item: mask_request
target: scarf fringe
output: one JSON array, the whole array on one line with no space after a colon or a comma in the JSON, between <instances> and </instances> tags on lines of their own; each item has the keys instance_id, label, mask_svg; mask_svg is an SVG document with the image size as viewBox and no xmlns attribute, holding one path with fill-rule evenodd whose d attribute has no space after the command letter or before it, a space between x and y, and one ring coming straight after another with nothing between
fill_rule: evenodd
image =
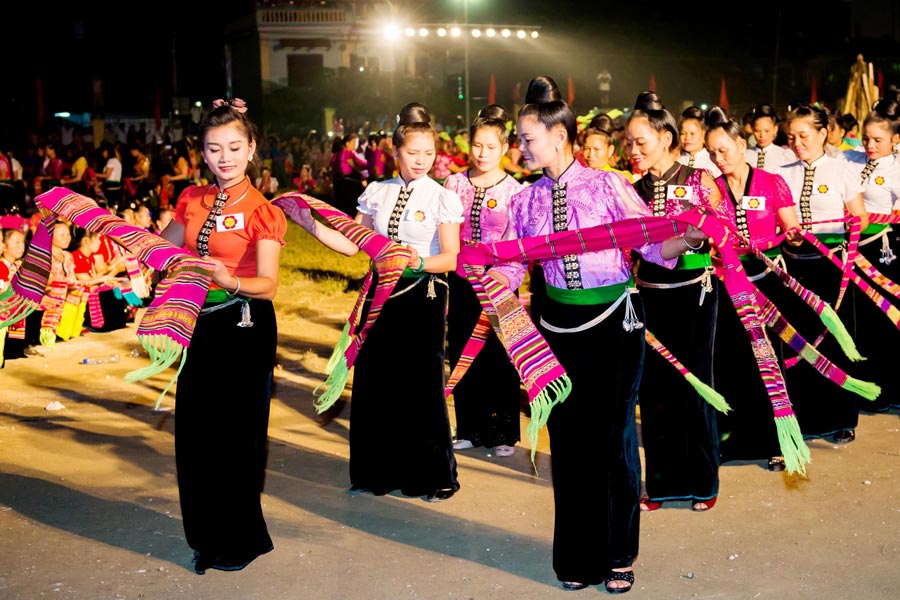
<instances>
[{"instance_id":1,"label":"scarf fringe","mask_svg":"<svg viewBox=\"0 0 900 600\"><path fill-rule=\"evenodd\" d=\"M330 375L349 347L352 340L350 333L350 322L348 321L344 326L338 341L325 368L326 375Z\"/></svg>"},{"instance_id":2,"label":"scarf fringe","mask_svg":"<svg viewBox=\"0 0 900 600\"><path fill-rule=\"evenodd\" d=\"M697 376L692 373L688 373L684 375L687 381L694 389L707 403L718 411L726 414L731 410L730 406L722 395L710 386L701 381Z\"/></svg>"},{"instance_id":3,"label":"scarf fringe","mask_svg":"<svg viewBox=\"0 0 900 600\"><path fill-rule=\"evenodd\" d=\"M799 425L795 415L774 418L778 439L786 469L789 474L798 473L802 476L806 476L806 465L811 462L811 453L802 436Z\"/></svg>"},{"instance_id":4,"label":"scarf fringe","mask_svg":"<svg viewBox=\"0 0 900 600\"><path fill-rule=\"evenodd\" d=\"M145 367L131 371L124 376L125 381L134 382L158 374L173 364L185 350L182 346L167 336L161 335L139 335L138 338L142 345L149 353L151 364Z\"/></svg>"},{"instance_id":5,"label":"scarf fringe","mask_svg":"<svg viewBox=\"0 0 900 600\"><path fill-rule=\"evenodd\" d=\"M340 397L349 378L350 368L345 357L342 353L325 381L313 390L314 400L314 404L317 414L321 414L333 406ZM324 391L319 391L324 387Z\"/></svg>"},{"instance_id":6,"label":"scarf fringe","mask_svg":"<svg viewBox=\"0 0 900 600\"><path fill-rule=\"evenodd\" d=\"M526 433L529 439L531 450L531 461L537 475L537 469L535 463L534 465L540 429L546 425L553 407L566 400L572 389L572 384L568 375L563 375L547 384L530 402L531 419L526 429Z\"/></svg>"},{"instance_id":7,"label":"scarf fringe","mask_svg":"<svg viewBox=\"0 0 900 600\"><path fill-rule=\"evenodd\" d=\"M11 285L0 295L0 314L10 313L5 320L0 321L0 328L9 327L24 319L38 308L39 304L21 296L15 296L8 300L9 296L14 294Z\"/></svg>"},{"instance_id":8,"label":"scarf fringe","mask_svg":"<svg viewBox=\"0 0 900 600\"><path fill-rule=\"evenodd\" d=\"M842 387L870 401L874 400L880 396L881 388L878 384L860 380L850 376L848 376Z\"/></svg>"},{"instance_id":9,"label":"scarf fringe","mask_svg":"<svg viewBox=\"0 0 900 600\"><path fill-rule=\"evenodd\" d=\"M834 336L847 357L852 361L856 362L866 360L857 350L854 340L833 308L829 305L825 304L820 317L821 320L826 327Z\"/></svg>"},{"instance_id":10,"label":"scarf fringe","mask_svg":"<svg viewBox=\"0 0 900 600\"><path fill-rule=\"evenodd\" d=\"M154 410L159 410L162 401L172 386L178 379L186 361L188 348L184 348L181 355L181 360L175 374L159 395L154 406Z\"/></svg>"}]
</instances>

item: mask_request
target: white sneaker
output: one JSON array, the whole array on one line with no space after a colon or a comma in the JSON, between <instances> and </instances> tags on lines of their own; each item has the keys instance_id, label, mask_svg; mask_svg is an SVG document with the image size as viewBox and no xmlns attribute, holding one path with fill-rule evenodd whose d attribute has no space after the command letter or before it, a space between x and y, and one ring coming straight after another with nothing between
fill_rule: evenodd
<instances>
[{"instance_id":1,"label":"white sneaker","mask_svg":"<svg viewBox=\"0 0 900 600\"><path fill-rule=\"evenodd\" d=\"M458 440L453 443L453 450L459 450L470 449L474 447L473 443L469 440L462 439L464 440Z\"/></svg>"}]
</instances>

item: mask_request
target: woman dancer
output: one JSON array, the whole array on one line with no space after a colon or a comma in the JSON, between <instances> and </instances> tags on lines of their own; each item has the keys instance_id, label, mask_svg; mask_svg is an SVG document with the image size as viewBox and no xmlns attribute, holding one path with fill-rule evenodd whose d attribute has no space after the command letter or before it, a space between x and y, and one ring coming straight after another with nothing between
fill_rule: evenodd
<instances>
[{"instance_id":1,"label":"woman dancer","mask_svg":"<svg viewBox=\"0 0 900 600\"><path fill-rule=\"evenodd\" d=\"M644 352L644 330L636 326L644 317L640 299L634 292L629 257L615 249L543 261L547 293L538 328L573 382L569 398L554 408L548 419L555 506L553 566L564 589L575 590L602 583L610 593L626 593L634 584L633 562L638 553L640 469L635 410ZM510 226L506 238L542 236L555 232L604 224L650 214L630 185L618 174L585 168L574 157L572 143L576 136L576 118L553 79L541 75L530 82L525 105L519 112L516 129L520 148L529 170L543 169L543 177L514 196L510 206ZM648 260L671 267L676 256L706 239L703 233L691 227L686 235L636 249ZM526 264L508 263L492 268L489 274L516 290L525 276Z\"/></svg>"},{"instance_id":2,"label":"woman dancer","mask_svg":"<svg viewBox=\"0 0 900 600\"><path fill-rule=\"evenodd\" d=\"M491 331L485 344L453 391L457 440L453 447L458 450L481 446L493 449L497 457L511 456L520 437L520 386L519 377L495 333ZM509 200L523 186L500 167L501 157L508 151L507 113L500 105L490 105L481 110L470 128L472 166L469 171L450 175L444 182L444 187L457 193L462 200L464 220L461 229L461 241L488 242L500 240L507 226ZM448 350L451 369L456 367L482 311L482 307L469 282L455 273L449 273L450 299L448 318Z\"/></svg>"},{"instance_id":3,"label":"woman dancer","mask_svg":"<svg viewBox=\"0 0 900 600\"><path fill-rule=\"evenodd\" d=\"M202 574L209 568L227 571L239 570L274 547L263 516L260 499L263 486L267 452L267 434L277 335L277 326L272 301L278 289L279 257L286 230L285 213L272 206L253 185L246 174L259 137L255 126L246 115L247 107L239 98L230 101L216 100L201 126L202 155L216 182L211 185L186 187L178 200L175 218L162 233L163 238L214 264L213 282L195 327L187 357L179 377L176 396L175 450L180 501L187 544L195 550L195 572Z\"/></svg>"},{"instance_id":4,"label":"woman dancer","mask_svg":"<svg viewBox=\"0 0 900 600\"><path fill-rule=\"evenodd\" d=\"M444 353L448 289L445 273L455 270L463 208L458 196L426 176L434 163L436 134L426 107L415 101L402 108L392 142L400 175L388 180L369 184L360 199L356 221L412 249L409 265L375 322L354 364L350 425L350 493L383 495L396 490L407 496L424 496L429 502L450 499L460 487L457 478L457 465L452 445L449 419L444 392ZM337 231L316 221L304 210L305 228L328 247L349 256L360 249ZM370 286L370 299L376 290L377 280Z\"/></svg>"},{"instance_id":5,"label":"woman dancer","mask_svg":"<svg viewBox=\"0 0 900 600\"><path fill-rule=\"evenodd\" d=\"M646 466L645 482L647 495L641 506L642 510L657 510L664 501L687 500L697 512L714 507L718 492L718 439L715 409L656 351L647 355L640 391L641 432ZM640 261L637 272L637 283L647 310L647 328L703 383L712 384L712 364L719 285L713 273L708 244L705 240L679 259L676 269L670 271L648 261ZM645 174L635 185L635 189L655 216L675 216L694 206L718 206L721 196L712 177L704 171L676 162L674 156L679 145L679 133L672 115L652 92L639 94L627 126L627 140L632 160Z\"/></svg>"},{"instance_id":6,"label":"woman dancer","mask_svg":"<svg viewBox=\"0 0 900 600\"><path fill-rule=\"evenodd\" d=\"M781 166L794 162L798 159L791 149L774 144L779 132L780 119L775 108L770 104L760 104L753 110L751 119L753 135L756 141L756 147L748 148L745 153L746 162L758 169L765 170L775 174Z\"/></svg>"},{"instance_id":7,"label":"woman dancer","mask_svg":"<svg viewBox=\"0 0 900 600\"><path fill-rule=\"evenodd\" d=\"M692 168L706 170L715 178L720 176L721 172L712 160L704 145L705 141L706 126L704 120L705 116L703 110L695 106L691 106L684 110L681 116L680 130L681 154L677 161Z\"/></svg>"},{"instance_id":8,"label":"woman dancer","mask_svg":"<svg viewBox=\"0 0 900 600\"><path fill-rule=\"evenodd\" d=\"M844 212L861 218L863 231L869 223L861 192L860 176L852 171L846 162L825 154L828 118L826 111L816 106L798 105L788 115L789 146L800 159L779 169L791 191L797 216L803 228L811 231L827 248L837 248L845 242ZM855 397L848 391L836 387L803 360L787 370L785 379L802 433L808 437L828 437L836 443L847 443L853 441L858 420L858 407ZM788 272L804 286L833 306L839 295L841 271L807 240L798 246L783 244L783 254ZM788 321L808 340L815 340L822 327L820 321L807 310L785 307L783 311ZM828 335L818 347L821 352L841 368L856 376L833 336ZM838 311L844 323L851 324L857 294L851 284Z\"/></svg>"},{"instance_id":9,"label":"woman dancer","mask_svg":"<svg viewBox=\"0 0 900 600\"><path fill-rule=\"evenodd\" d=\"M794 239L798 224L789 188L781 176L751 167L745 160L746 143L739 124L729 118L721 107L712 107L707 114L706 145L710 155L723 174L715 180L723 198L718 211L733 224L743 238L738 251L748 276L766 297L778 305L790 292L773 272L749 250L746 240L762 248L769 246L780 228ZM724 396L733 411L726 414L717 412L717 426L720 440L719 448L722 461L767 459L769 471L785 470L767 391L758 373L752 347L746 343L747 334L728 296L723 294L720 298L714 358L714 378L716 390ZM784 371L782 344L770 335L782 372ZM766 257L778 262L781 254L780 246L765 250Z\"/></svg>"}]
</instances>

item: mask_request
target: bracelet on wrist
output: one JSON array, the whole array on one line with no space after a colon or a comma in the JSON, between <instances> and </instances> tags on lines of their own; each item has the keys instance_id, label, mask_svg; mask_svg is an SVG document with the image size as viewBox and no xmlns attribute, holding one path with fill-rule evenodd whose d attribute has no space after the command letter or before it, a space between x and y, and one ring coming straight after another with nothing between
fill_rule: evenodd
<instances>
[{"instance_id":1,"label":"bracelet on wrist","mask_svg":"<svg viewBox=\"0 0 900 600\"><path fill-rule=\"evenodd\" d=\"M682 234L681 238L686 247L691 250L696 251L702 249L703 245L703 244L702 240L696 247L691 245L687 240L684 234Z\"/></svg>"},{"instance_id":2,"label":"bracelet on wrist","mask_svg":"<svg viewBox=\"0 0 900 600\"><path fill-rule=\"evenodd\" d=\"M227 295L230 297L234 297L239 293L241 286L241 284L240 279L236 277L237 283L235 290L233 292L229 292L225 289Z\"/></svg>"},{"instance_id":3,"label":"bracelet on wrist","mask_svg":"<svg viewBox=\"0 0 900 600\"><path fill-rule=\"evenodd\" d=\"M417 268L413 269L412 270L413 273L422 273L424 270L424 258L420 256L419 259L419 265Z\"/></svg>"}]
</instances>

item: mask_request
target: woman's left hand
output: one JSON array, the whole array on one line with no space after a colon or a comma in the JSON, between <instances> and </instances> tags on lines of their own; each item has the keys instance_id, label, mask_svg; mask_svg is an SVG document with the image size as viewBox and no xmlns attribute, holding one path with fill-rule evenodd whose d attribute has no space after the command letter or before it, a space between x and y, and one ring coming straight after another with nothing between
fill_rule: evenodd
<instances>
[{"instance_id":1,"label":"woman's left hand","mask_svg":"<svg viewBox=\"0 0 900 600\"><path fill-rule=\"evenodd\" d=\"M407 266L411 269L415 270L419 268L420 261L418 252L413 246L407 245L406 247L411 251L411 255Z\"/></svg>"},{"instance_id":2,"label":"woman's left hand","mask_svg":"<svg viewBox=\"0 0 900 600\"><path fill-rule=\"evenodd\" d=\"M709 236L700 229L693 225L689 224L687 229L683 236L692 246L694 246L707 240Z\"/></svg>"},{"instance_id":3,"label":"woman's left hand","mask_svg":"<svg viewBox=\"0 0 900 600\"><path fill-rule=\"evenodd\" d=\"M203 259L215 266L212 275L212 281L217 285L228 291L233 290L237 284L236 278L231 274L220 260L208 256Z\"/></svg>"}]
</instances>

